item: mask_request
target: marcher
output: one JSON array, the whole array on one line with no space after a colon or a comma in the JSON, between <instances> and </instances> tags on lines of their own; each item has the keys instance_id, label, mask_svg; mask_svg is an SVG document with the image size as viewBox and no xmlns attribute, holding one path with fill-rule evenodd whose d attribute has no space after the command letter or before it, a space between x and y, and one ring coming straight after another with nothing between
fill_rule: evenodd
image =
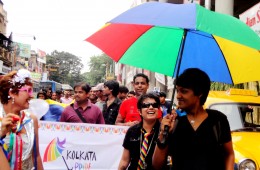
<instances>
[{"instance_id":1,"label":"marcher","mask_svg":"<svg viewBox=\"0 0 260 170\"><path fill-rule=\"evenodd\" d=\"M45 92L43 91L39 91L37 94L37 99L39 99L46 100L47 98L47 96Z\"/></svg>"},{"instance_id":2,"label":"marcher","mask_svg":"<svg viewBox=\"0 0 260 170\"><path fill-rule=\"evenodd\" d=\"M127 95L127 99L135 96L137 94L133 91L129 91Z\"/></svg>"},{"instance_id":3,"label":"marcher","mask_svg":"<svg viewBox=\"0 0 260 170\"><path fill-rule=\"evenodd\" d=\"M93 86L92 88L91 86L90 95L89 93L89 98L91 102L91 103L95 104L97 101L97 97L98 99L96 92L97 90L95 86Z\"/></svg>"},{"instance_id":4,"label":"marcher","mask_svg":"<svg viewBox=\"0 0 260 170\"><path fill-rule=\"evenodd\" d=\"M104 105L107 98L105 98L107 97L103 95L104 83L100 83L98 84L97 84L95 88L96 90L96 94L98 98L97 97L97 102L95 104L101 109L99 110L103 110L103 105Z\"/></svg>"},{"instance_id":5,"label":"marcher","mask_svg":"<svg viewBox=\"0 0 260 170\"><path fill-rule=\"evenodd\" d=\"M47 88L46 95L47 95L47 99L51 99L52 93L52 89L50 87L48 90Z\"/></svg>"},{"instance_id":6,"label":"marcher","mask_svg":"<svg viewBox=\"0 0 260 170\"><path fill-rule=\"evenodd\" d=\"M62 113L60 120L60 122L71 122L84 123L101 124L105 124L105 122L102 114L100 109L94 104L91 103L88 97L91 87L86 83L81 82L81 83L76 84L74 87L74 94L75 102L66 107Z\"/></svg>"},{"instance_id":7,"label":"marcher","mask_svg":"<svg viewBox=\"0 0 260 170\"><path fill-rule=\"evenodd\" d=\"M141 96L138 101L137 105L140 116L141 114L142 121L135 125L130 127L127 132L123 144L123 148L124 146L122 157L119 164L119 170L123 170L127 169L131 170L142 169L152 169L152 157L158 135L160 124L157 118L160 105L159 99L155 94L149 93Z\"/></svg>"},{"instance_id":8,"label":"marcher","mask_svg":"<svg viewBox=\"0 0 260 170\"><path fill-rule=\"evenodd\" d=\"M159 96L161 109L162 111L163 117L166 116L166 115L171 113L171 105L170 103L166 101L166 93L164 92L159 92Z\"/></svg>"},{"instance_id":9,"label":"marcher","mask_svg":"<svg viewBox=\"0 0 260 170\"><path fill-rule=\"evenodd\" d=\"M133 88L134 86L136 96L130 98L122 102L121 107L120 105L119 113L116 120L116 125L131 126L136 124L140 122L141 120L141 118L138 112L137 105L138 98L142 95L146 93L149 87L149 80L148 76L142 73L137 73L133 78ZM161 109L160 111L159 109L158 118L159 119L161 119L162 115Z\"/></svg>"},{"instance_id":10,"label":"marcher","mask_svg":"<svg viewBox=\"0 0 260 170\"><path fill-rule=\"evenodd\" d=\"M61 90L57 90L56 93L56 100L57 102L61 102L62 92Z\"/></svg>"},{"instance_id":11,"label":"marcher","mask_svg":"<svg viewBox=\"0 0 260 170\"><path fill-rule=\"evenodd\" d=\"M0 81L0 97L1 101L0 108L0 128L1 126L0 134L0 138L4 141L8 148L7 150L8 154L12 159L10 165L12 170L15 169L29 170L36 168L39 170L43 170L43 167L39 151L38 125L38 121L36 116L28 111L29 106L29 102L33 97L33 89L30 77L30 71L21 68L18 72L14 71L2 77Z\"/></svg>"},{"instance_id":12,"label":"marcher","mask_svg":"<svg viewBox=\"0 0 260 170\"><path fill-rule=\"evenodd\" d=\"M116 125L132 126L133 125L138 124L141 120L141 118L137 108L137 103L138 99L141 95L146 94L147 90L149 87L149 77L142 73L137 73L133 78L133 83L132 83L136 93L136 96L128 99L122 102L121 107L120 105L119 113L116 120Z\"/></svg>"},{"instance_id":13,"label":"marcher","mask_svg":"<svg viewBox=\"0 0 260 170\"><path fill-rule=\"evenodd\" d=\"M210 79L206 73L196 68L188 68L178 78L176 82L178 108L182 110L181 115L176 117L176 112L179 113L179 110L173 111L174 114L165 116L162 121L156 147L153 158L153 168L160 170L165 165L167 156L168 154L172 156L172 169L177 170L234 170L234 152L232 146L230 127L226 116L222 113L216 110L204 109L203 107L208 95L210 87ZM166 144L162 143L163 139L163 132L166 124L169 126L169 136L166 141Z\"/></svg>"},{"instance_id":14,"label":"marcher","mask_svg":"<svg viewBox=\"0 0 260 170\"><path fill-rule=\"evenodd\" d=\"M0 170L10 170L10 167L5 155L1 147L1 144L0 146ZM1 143L1 140L0 142Z\"/></svg>"},{"instance_id":15,"label":"marcher","mask_svg":"<svg viewBox=\"0 0 260 170\"><path fill-rule=\"evenodd\" d=\"M119 92L117 96L121 101L124 101L126 98L129 91L127 87L122 85L120 86L119 87Z\"/></svg>"},{"instance_id":16,"label":"marcher","mask_svg":"<svg viewBox=\"0 0 260 170\"><path fill-rule=\"evenodd\" d=\"M73 98L70 97L70 90L66 90L65 89L64 94L63 98L62 96L60 100L62 102L60 103L69 104L73 101Z\"/></svg>"},{"instance_id":17,"label":"marcher","mask_svg":"<svg viewBox=\"0 0 260 170\"><path fill-rule=\"evenodd\" d=\"M103 106L103 111L102 109L103 116L105 120L105 123L108 124L114 125L119 111L119 108L121 104L121 100L118 98L117 97L119 90L119 84L117 81L113 80L109 80L104 83L103 95L107 97L107 99L104 105Z\"/></svg>"},{"instance_id":18,"label":"marcher","mask_svg":"<svg viewBox=\"0 0 260 170\"><path fill-rule=\"evenodd\" d=\"M52 92L51 100L57 101L57 96L56 92Z\"/></svg>"}]
</instances>

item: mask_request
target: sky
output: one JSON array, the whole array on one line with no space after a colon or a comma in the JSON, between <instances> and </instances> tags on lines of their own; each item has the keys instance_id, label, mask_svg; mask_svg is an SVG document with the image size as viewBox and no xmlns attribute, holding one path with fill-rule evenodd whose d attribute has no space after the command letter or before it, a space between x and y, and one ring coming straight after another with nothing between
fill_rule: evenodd
<instances>
[{"instance_id":1,"label":"sky","mask_svg":"<svg viewBox=\"0 0 260 170\"><path fill-rule=\"evenodd\" d=\"M7 12L7 18L8 22L7 27L7 38L12 31L13 35L13 41L19 42L32 45L32 50L40 49L50 54L53 50L68 52L81 58L84 65L83 72L88 70L88 63L91 56L102 54L102 51L84 40L98 30L107 22L131 7L133 0L58 0L1 0L4 4L4 8ZM34 41L33 37L37 38Z\"/></svg>"}]
</instances>

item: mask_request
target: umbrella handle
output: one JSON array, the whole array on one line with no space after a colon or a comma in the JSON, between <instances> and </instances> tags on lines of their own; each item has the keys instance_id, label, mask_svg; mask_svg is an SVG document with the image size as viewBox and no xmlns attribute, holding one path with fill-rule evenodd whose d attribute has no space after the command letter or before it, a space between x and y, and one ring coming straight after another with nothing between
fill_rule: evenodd
<instances>
[{"instance_id":1,"label":"umbrella handle","mask_svg":"<svg viewBox=\"0 0 260 170\"><path fill-rule=\"evenodd\" d=\"M164 128L163 134L163 138L161 142L163 145L166 145L166 143L168 139L169 130L169 126L167 125L165 125Z\"/></svg>"},{"instance_id":2,"label":"umbrella handle","mask_svg":"<svg viewBox=\"0 0 260 170\"><path fill-rule=\"evenodd\" d=\"M163 138L161 142L163 145L166 145L168 140L169 131L169 127L170 126L166 125L165 124L163 134ZM175 120L173 129L172 133L174 133L178 123L178 116Z\"/></svg>"}]
</instances>

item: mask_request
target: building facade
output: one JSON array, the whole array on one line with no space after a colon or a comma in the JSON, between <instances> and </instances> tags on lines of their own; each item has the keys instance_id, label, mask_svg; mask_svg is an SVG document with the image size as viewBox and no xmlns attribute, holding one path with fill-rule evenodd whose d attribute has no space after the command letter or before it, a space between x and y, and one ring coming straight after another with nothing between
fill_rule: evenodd
<instances>
[{"instance_id":1,"label":"building facade","mask_svg":"<svg viewBox=\"0 0 260 170\"><path fill-rule=\"evenodd\" d=\"M0 0L0 74L5 74L11 71L13 61L12 52L11 54L11 49L12 39L10 34L10 37L6 37L6 29L8 21L7 18L7 12L4 10L3 5L4 5L2 1Z\"/></svg>"}]
</instances>

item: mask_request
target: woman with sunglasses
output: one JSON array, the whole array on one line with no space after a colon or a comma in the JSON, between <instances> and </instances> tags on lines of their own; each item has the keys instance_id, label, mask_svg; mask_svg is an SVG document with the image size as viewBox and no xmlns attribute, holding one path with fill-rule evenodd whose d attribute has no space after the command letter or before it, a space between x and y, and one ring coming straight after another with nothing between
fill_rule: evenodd
<instances>
[{"instance_id":1,"label":"woman with sunglasses","mask_svg":"<svg viewBox=\"0 0 260 170\"><path fill-rule=\"evenodd\" d=\"M4 76L0 80L0 101L1 99L0 108L0 128L1 126L0 135L1 141L4 141L6 155L9 162L12 170L15 169L29 170L33 169L42 170L43 166L39 152L38 131L38 121L35 115L28 112L29 104L30 99L33 98L33 89L32 84L30 81L30 71L21 68L18 72L14 71Z\"/></svg>"},{"instance_id":2,"label":"woman with sunglasses","mask_svg":"<svg viewBox=\"0 0 260 170\"><path fill-rule=\"evenodd\" d=\"M148 93L141 96L138 101L137 106L139 113L141 116L141 122L129 128L126 134L123 144L124 149L123 152L122 157L119 164L119 170L130 169L128 170L135 169L133 170L140 169L152 169L151 164L152 166L152 157L158 135L159 128L160 124L158 118L158 111L160 106L160 102L158 97L152 93Z\"/></svg>"}]
</instances>

